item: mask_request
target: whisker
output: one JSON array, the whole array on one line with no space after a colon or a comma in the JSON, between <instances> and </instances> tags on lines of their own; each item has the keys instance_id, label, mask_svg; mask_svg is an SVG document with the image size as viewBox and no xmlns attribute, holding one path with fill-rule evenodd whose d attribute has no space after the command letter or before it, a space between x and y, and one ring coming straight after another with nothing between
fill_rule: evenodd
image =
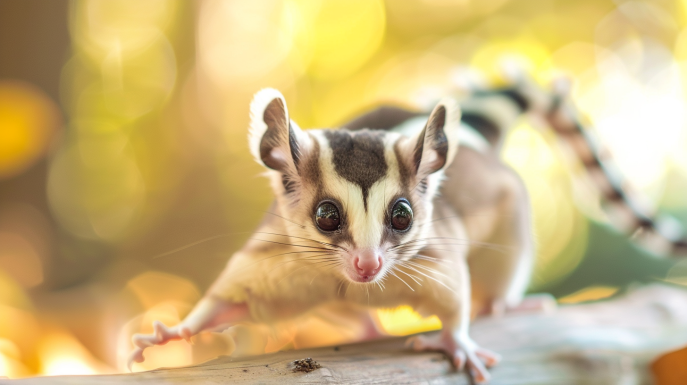
<instances>
[{"instance_id":1,"label":"whisker","mask_svg":"<svg viewBox=\"0 0 687 385\"><path fill-rule=\"evenodd\" d=\"M420 238L412 240L405 242L406 243L420 242L421 241L438 239L445 240L453 240L468 241L470 240L465 238L449 237L443 237L435 236L437 237L432 237Z\"/></svg>"},{"instance_id":2,"label":"whisker","mask_svg":"<svg viewBox=\"0 0 687 385\"><path fill-rule=\"evenodd\" d=\"M456 263L456 261L452 260L438 259L440 258L431 257L419 254L416 254L411 257L411 259L418 259L440 264L451 265Z\"/></svg>"},{"instance_id":3,"label":"whisker","mask_svg":"<svg viewBox=\"0 0 687 385\"><path fill-rule=\"evenodd\" d=\"M450 216L438 218L429 221L423 222L425 223L418 224L418 226L423 226L428 225L435 222L448 219L457 218L461 218L464 216L460 215L456 215L454 216Z\"/></svg>"},{"instance_id":4,"label":"whisker","mask_svg":"<svg viewBox=\"0 0 687 385\"><path fill-rule=\"evenodd\" d=\"M296 225L300 227L301 229L305 229L306 227L306 226L293 221L286 218L278 214L267 211L263 211L264 213L272 215L282 219L288 222Z\"/></svg>"},{"instance_id":5,"label":"whisker","mask_svg":"<svg viewBox=\"0 0 687 385\"><path fill-rule=\"evenodd\" d=\"M303 265L290 272L283 277L278 281L276 282L275 286L279 285L282 282L287 278L288 278L296 272L304 268L309 267L308 265Z\"/></svg>"},{"instance_id":6,"label":"whisker","mask_svg":"<svg viewBox=\"0 0 687 385\"><path fill-rule=\"evenodd\" d=\"M384 292L385 288L386 290L385 282L382 280L380 280L376 282L378 286L379 287L381 292Z\"/></svg>"},{"instance_id":7,"label":"whisker","mask_svg":"<svg viewBox=\"0 0 687 385\"><path fill-rule=\"evenodd\" d=\"M280 253L282 254L278 254L258 259L252 263L237 269L233 272L235 274L243 270L254 266L257 264L276 257L282 256L285 253ZM280 266L286 263L298 261L305 258L295 258L290 260L282 262L276 266ZM314 251L315 252L320 252L324 255L336 255L336 252L330 252ZM306 253L314 252L312 251L302 251L298 252L294 252L293 254ZM309 257L315 257L314 255Z\"/></svg>"},{"instance_id":8,"label":"whisker","mask_svg":"<svg viewBox=\"0 0 687 385\"><path fill-rule=\"evenodd\" d=\"M420 238L412 240L402 243L396 246L415 243L427 241L428 240L451 240L464 242L477 243L487 244L500 245L494 243L474 241L466 238L448 237L428 237L424 238Z\"/></svg>"},{"instance_id":9,"label":"whisker","mask_svg":"<svg viewBox=\"0 0 687 385\"><path fill-rule=\"evenodd\" d=\"M289 277L295 273L296 272L302 269L313 265L304 265L290 272L279 280L276 284L278 285L280 283L285 279Z\"/></svg>"},{"instance_id":10,"label":"whisker","mask_svg":"<svg viewBox=\"0 0 687 385\"><path fill-rule=\"evenodd\" d=\"M225 234L219 234L205 238L171 250L166 252L160 253L150 258L155 259L170 255L198 245L203 243L222 238L224 238L236 235L247 234L261 234L278 236L303 240L317 243L326 246L332 247L340 250L349 251L341 246L308 238L271 232L264 232L258 231L256 232L237 232ZM274 241L265 240L257 238L248 238L255 240L271 243L298 247L317 248L314 246L298 245L286 243L281 243ZM275 215L274 213L268 213Z\"/></svg>"},{"instance_id":11,"label":"whisker","mask_svg":"<svg viewBox=\"0 0 687 385\"><path fill-rule=\"evenodd\" d=\"M334 263L334 264L325 265L324 267L328 269L326 271L328 271L332 269L338 265L343 265L341 264ZM323 273L325 272L325 270L323 270L316 274L311 280L309 284L311 286L315 279Z\"/></svg>"},{"instance_id":12,"label":"whisker","mask_svg":"<svg viewBox=\"0 0 687 385\"><path fill-rule=\"evenodd\" d=\"M396 266L394 266L395 270L406 275L411 279L417 284L420 286L422 286L421 282L419 282L423 280L422 279L413 275L410 274L400 269L396 268Z\"/></svg>"},{"instance_id":13,"label":"whisker","mask_svg":"<svg viewBox=\"0 0 687 385\"><path fill-rule=\"evenodd\" d=\"M280 262L273 267L278 267L288 263L295 262L299 262L306 261L311 262L310 265L316 264L317 262L321 261L323 261L321 262L338 260L338 258L320 258L322 257L329 254L321 254L323 255L318 255L300 258L296 258L285 261Z\"/></svg>"},{"instance_id":14,"label":"whisker","mask_svg":"<svg viewBox=\"0 0 687 385\"><path fill-rule=\"evenodd\" d=\"M423 248L418 248L399 251L397 251L397 254L413 254L419 251L427 250L428 251L444 251L454 253L460 252L458 251L460 250L452 249L437 248L431 247L421 247Z\"/></svg>"},{"instance_id":15,"label":"whisker","mask_svg":"<svg viewBox=\"0 0 687 385\"><path fill-rule=\"evenodd\" d=\"M382 289L382 292L385 288L385 285L383 281L383 279L382 281L381 279L377 281Z\"/></svg>"},{"instance_id":16,"label":"whisker","mask_svg":"<svg viewBox=\"0 0 687 385\"><path fill-rule=\"evenodd\" d=\"M323 253L322 250L308 250L304 251L299 251L287 252L275 255L273 257L286 255L295 254L314 253ZM326 255L327 254L338 254L338 251L331 251L327 252L324 252Z\"/></svg>"},{"instance_id":17,"label":"whisker","mask_svg":"<svg viewBox=\"0 0 687 385\"><path fill-rule=\"evenodd\" d=\"M389 270L389 273L398 279L407 286L410 290L414 292L415 290L406 282L402 279L396 274L395 274L393 270Z\"/></svg>"},{"instance_id":18,"label":"whisker","mask_svg":"<svg viewBox=\"0 0 687 385\"><path fill-rule=\"evenodd\" d=\"M449 276L445 274L440 272L437 270L412 261L403 261L406 262L406 263L429 272L449 278L451 278Z\"/></svg>"},{"instance_id":19,"label":"whisker","mask_svg":"<svg viewBox=\"0 0 687 385\"><path fill-rule=\"evenodd\" d=\"M498 217L513 217L513 214L490 213L473 213L467 212L469 213L463 213L459 215L449 216L434 219L418 224L418 226L424 226L440 221L450 219L458 218L477 217L497 216Z\"/></svg>"},{"instance_id":20,"label":"whisker","mask_svg":"<svg viewBox=\"0 0 687 385\"><path fill-rule=\"evenodd\" d=\"M249 238L252 240L262 241L263 242L275 244L287 246L300 247L313 249L324 250L333 251L332 249L313 246L304 245L300 245L288 243L274 241L266 240L258 238Z\"/></svg>"},{"instance_id":21,"label":"whisker","mask_svg":"<svg viewBox=\"0 0 687 385\"><path fill-rule=\"evenodd\" d=\"M454 293L455 293L455 291L444 283L434 277L433 277L418 270L411 266L403 266L414 271L428 278L433 280L446 288L450 291Z\"/></svg>"},{"instance_id":22,"label":"whisker","mask_svg":"<svg viewBox=\"0 0 687 385\"><path fill-rule=\"evenodd\" d=\"M229 234L221 234L205 238L200 240L172 250L151 257L151 259L155 259L179 252L197 245L210 241L221 238L228 237L233 235L242 234L242 233L233 233ZM249 232L243 232L244 235Z\"/></svg>"},{"instance_id":23,"label":"whisker","mask_svg":"<svg viewBox=\"0 0 687 385\"><path fill-rule=\"evenodd\" d=\"M387 251L400 251L429 249L429 247L438 246L472 246L480 248L502 252L507 252L509 248L504 246L495 244L473 242L459 243L451 243L445 242L443 243L433 243L421 244L399 245L393 248L387 249ZM454 249L455 250L447 250L450 251L459 251Z\"/></svg>"},{"instance_id":24,"label":"whisker","mask_svg":"<svg viewBox=\"0 0 687 385\"><path fill-rule=\"evenodd\" d=\"M293 238L298 239L305 240L313 242L327 246L334 247L345 251L349 251L348 250L341 246L329 243L316 240L308 238L276 233L266 232L255 232L255 234L265 234Z\"/></svg>"}]
</instances>

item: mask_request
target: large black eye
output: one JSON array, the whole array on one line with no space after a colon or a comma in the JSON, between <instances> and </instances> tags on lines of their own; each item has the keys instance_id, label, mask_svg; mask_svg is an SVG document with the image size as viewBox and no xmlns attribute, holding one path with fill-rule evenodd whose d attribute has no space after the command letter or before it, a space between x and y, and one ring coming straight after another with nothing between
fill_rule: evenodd
<instances>
[{"instance_id":1,"label":"large black eye","mask_svg":"<svg viewBox=\"0 0 687 385\"><path fill-rule=\"evenodd\" d=\"M396 203L392 209L391 222L392 227L396 230L400 231L404 231L408 229L412 223L413 217L413 213L411 208L408 202L401 200Z\"/></svg>"},{"instance_id":2,"label":"large black eye","mask_svg":"<svg viewBox=\"0 0 687 385\"><path fill-rule=\"evenodd\" d=\"M316 211L315 218L316 224L322 231L329 232L338 230L340 226L340 217L338 209L335 205L329 202L324 202L319 205Z\"/></svg>"}]
</instances>

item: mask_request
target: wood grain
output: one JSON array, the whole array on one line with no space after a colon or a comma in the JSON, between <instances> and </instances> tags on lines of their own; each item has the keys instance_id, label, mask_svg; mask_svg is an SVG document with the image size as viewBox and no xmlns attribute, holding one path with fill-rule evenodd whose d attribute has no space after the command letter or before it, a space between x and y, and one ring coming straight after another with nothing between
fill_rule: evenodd
<instances>
[{"instance_id":1,"label":"wood grain","mask_svg":"<svg viewBox=\"0 0 687 385\"><path fill-rule=\"evenodd\" d=\"M662 353L687 345L687 291L681 288L656 284L633 289L627 294L611 300L594 303L564 306L549 314L511 314L499 319L480 319L473 324L472 335L477 342L502 354L503 362L491 371L494 384L638 384L653 383L650 364ZM219 384L233 383L286 384L330 383L335 384L417 384L469 384L465 374L455 372L442 354L430 352L416 353L404 347L405 338L389 338L381 340L343 346L289 351L244 358L221 357L203 364L180 368L164 368L140 373L98 376L71 376L32 378L17 380L0 380L0 384L24 385L75 384ZM323 367L309 373L293 372L293 361L307 357L315 359Z\"/></svg>"}]
</instances>

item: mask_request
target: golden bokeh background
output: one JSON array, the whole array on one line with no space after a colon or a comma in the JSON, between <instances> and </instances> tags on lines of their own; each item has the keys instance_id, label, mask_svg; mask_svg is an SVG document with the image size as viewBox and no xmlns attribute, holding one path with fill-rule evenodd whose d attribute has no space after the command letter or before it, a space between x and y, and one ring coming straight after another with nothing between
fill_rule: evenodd
<instances>
[{"instance_id":1,"label":"golden bokeh background","mask_svg":"<svg viewBox=\"0 0 687 385\"><path fill-rule=\"evenodd\" d=\"M269 189L247 149L248 106L253 93L264 87L279 88L286 96L292 116L303 127L332 127L373 105L390 102L424 108L468 83L489 85L502 82L499 67L503 62L521 66L543 85L559 72L574 80L573 98L600 141L607 145L628 181L657 210L687 222L687 95L687 2L664 0L403 0L206 0L194 2L167 0L79 0L67 1L5 0L0 3L0 375L12 378L39 375L109 373L124 371L131 333L150 331L153 319L174 325L190 310L232 254L249 236L271 201ZM634 281L663 280L687 286L687 265L648 255L605 226L597 195L581 177L582 171L550 131L523 121L508 136L503 159L520 172L532 196L538 253L531 291L550 291L565 304L611 297ZM356 325L335 325L313 316L303 322L272 328L240 325L220 334L201 334L193 346L181 341L149 349L139 370L201 362L221 354L247 354L351 341L365 331ZM420 319L411 309L378 310L377 325L388 334L399 335L440 328L437 318ZM166 255L160 254L197 242L194 246Z\"/></svg>"}]
</instances>

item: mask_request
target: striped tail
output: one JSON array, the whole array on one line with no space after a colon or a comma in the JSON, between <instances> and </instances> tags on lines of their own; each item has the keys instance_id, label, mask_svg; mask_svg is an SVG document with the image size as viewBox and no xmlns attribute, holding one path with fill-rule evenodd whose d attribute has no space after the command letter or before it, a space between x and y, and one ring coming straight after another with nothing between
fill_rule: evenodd
<instances>
[{"instance_id":1,"label":"striped tail","mask_svg":"<svg viewBox=\"0 0 687 385\"><path fill-rule=\"evenodd\" d=\"M636 193L627 184L607 151L592 136L592 132L581 123L580 116L574 107L568 93L567 80L561 79L555 82L552 92L545 91L528 79L521 78L512 86L488 90L476 90L466 99L460 102L463 112L462 121L480 132L496 150L500 150L506 130L514 125L523 114L529 114L544 120L547 124L570 148L583 165L587 174L602 194L602 205L613 225L626 234L647 250L660 255L687 256L687 240L678 221L671 217L656 217L655 213L640 204Z\"/></svg>"}]
</instances>

